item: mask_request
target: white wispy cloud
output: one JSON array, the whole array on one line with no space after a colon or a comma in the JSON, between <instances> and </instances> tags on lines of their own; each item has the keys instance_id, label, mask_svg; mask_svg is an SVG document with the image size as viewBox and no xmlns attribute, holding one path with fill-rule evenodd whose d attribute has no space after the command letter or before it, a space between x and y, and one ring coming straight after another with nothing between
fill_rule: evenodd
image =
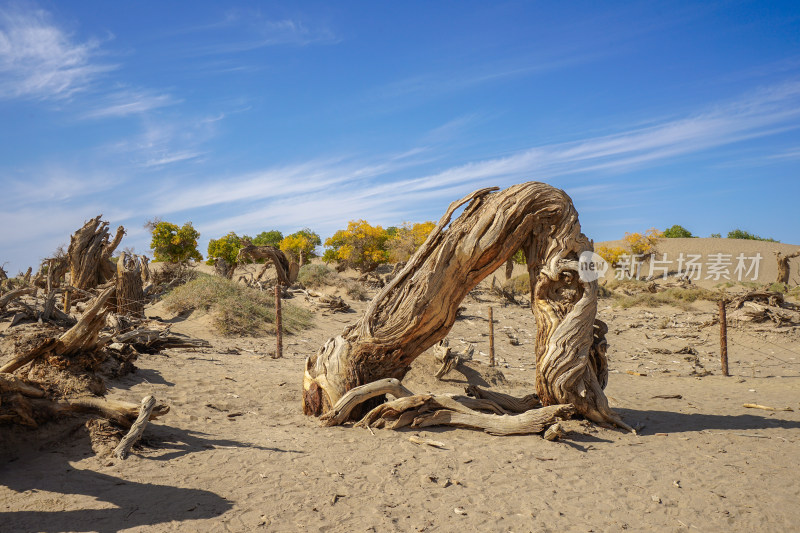
<instances>
[{"instance_id":1,"label":"white wispy cloud","mask_svg":"<svg viewBox=\"0 0 800 533\"><path fill-rule=\"evenodd\" d=\"M80 42L55 24L48 13L42 10L25 10L13 7L0 7L0 98L17 98L22 97L46 99L62 99L87 89L99 74L115 69L115 65L96 63L93 57L99 43L93 40Z\"/></svg>"},{"instance_id":2,"label":"white wispy cloud","mask_svg":"<svg viewBox=\"0 0 800 533\"><path fill-rule=\"evenodd\" d=\"M711 150L794 128L800 128L800 83L790 83L761 90L693 115L665 120L608 135L590 137L570 142L539 145L516 153L429 170L435 165L442 165L428 147L370 157L333 157L312 159L303 163L276 166L232 176L192 174L192 180L175 178L158 187L148 186L120 200L124 208L140 217L160 216L194 220L206 238L230 231L245 232L275 227L288 229L309 226L325 236L354 218L366 218L372 222L388 224L411 218L436 218L449 202L481 186L504 186L527 180L545 181L574 193L577 201L602 196L610 205L623 206L666 192L676 185L662 181L618 188L609 184L609 176L644 168L652 168L680 157L706 154L714 162ZM195 158L198 151L169 149L183 128L177 124L153 123L136 143L154 166L174 160ZM95 193L87 188L78 199L90 207ZM9 206L6 218L14 221L14 209ZM47 230L39 223L37 231ZM48 207L43 203L38 212Z\"/></svg>"},{"instance_id":3,"label":"white wispy cloud","mask_svg":"<svg viewBox=\"0 0 800 533\"><path fill-rule=\"evenodd\" d=\"M279 19L266 18L259 10L230 10L218 22L181 29L177 33L189 33L200 32L207 36L204 43L193 48L190 53L194 55L221 55L245 52L267 47L283 45L294 46L325 45L337 44L341 40L332 29L301 16ZM214 34L220 34L224 31L224 38L217 38ZM242 68L252 68L247 65ZM231 32L235 32L232 37Z\"/></svg>"},{"instance_id":4,"label":"white wispy cloud","mask_svg":"<svg viewBox=\"0 0 800 533\"><path fill-rule=\"evenodd\" d=\"M203 152L197 152L186 151L182 152L167 153L157 158L147 160L142 166L147 167L156 167L188 160L195 159L203 155Z\"/></svg>"},{"instance_id":5,"label":"white wispy cloud","mask_svg":"<svg viewBox=\"0 0 800 533\"><path fill-rule=\"evenodd\" d=\"M126 89L113 92L103 97L100 105L85 113L83 117L95 119L99 118L122 117L144 113L156 109L180 103L170 95L142 89Z\"/></svg>"},{"instance_id":6,"label":"white wispy cloud","mask_svg":"<svg viewBox=\"0 0 800 533\"><path fill-rule=\"evenodd\" d=\"M135 167L150 169L155 169L176 163L188 161L200 162L207 153L207 142L214 138L219 124L227 115L223 113L209 117L201 116L164 116L166 117L144 115L140 117L141 131L122 140L112 142L102 146L97 151L99 155L113 153L119 162L119 156L123 156Z\"/></svg>"},{"instance_id":7,"label":"white wispy cloud","mask_svg":"<svg viewBox=\"0 0 800 533\"><path fill-rule=\"evenodd\" d=\"M210 179L203 184L181 189L180 196L160 191L154 210L166 213L224 204L240 206L237 215L209 224L210 228L222 231L248 226L269 220L291 225L327 224L335 218L340 224L350 218L373 215L381 219L411 210L422 202L448 201L475 188L488 185L503 186L532 179L544 180L562 186L569 185L575 194L610 193L607 185L588 183L580 175L607 175L658 164L663 161L758 137L767 136L784 129L800 127L800 84L788 84L756 92L741 99L686 118L679 118L614 134L565 143L537 146L511 155L458 165L414 178L392 179L402 169L423 164L413 157L398 163L388 156L381 161L369 163L339 159L279 167L231 178ZM647 195L647 189L630 194ZM665 188L663 183L648 187ZM567 182L561 176L573 175Z\"/></svg>"}]
</instances>

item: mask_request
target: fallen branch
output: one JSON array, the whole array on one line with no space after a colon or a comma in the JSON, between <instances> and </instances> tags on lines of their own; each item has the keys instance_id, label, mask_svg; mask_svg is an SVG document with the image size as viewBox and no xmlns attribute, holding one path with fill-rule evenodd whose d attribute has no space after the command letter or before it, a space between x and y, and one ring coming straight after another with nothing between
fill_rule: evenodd
<instances>
[{"instance_id":1,"label":"fallen branch","mask_svg":"<svg viewBox=\"0 0 800 533\"><path fill-rule=\"evenodd\" d=\"M491 415L479 413L470 414L445 410L439 410L429 414L424 414L414 420L412 427L426 427L438 425L450 425L482 430L493 435L519 435L540 433L559 419L568 418L574 414L575 408L570 404L543 407L515 415Z\"/></svg>"},{"instance_id":2,"label":"fallen branch","mask_svg":"<svg viewBox=\"0 0 800 533\"><path fill-rule=\"evenodd\" d=\"M127 435L123 438L113 452L113 455L122 460L126 459L132 446L139 440L149 420L156 403L156 398L151 395L143 398L138 416Z\"/></svg>"},{"instance_id":3,"label":"fallen branch","mask_svg":"<svg viewBox=\"0 0 800 533\"><path fill-rule=\"evenodd\" d=\"M486 390L474 385L469 385L465 390L468 395L478 398L490 400L506 411L514 413L522 413L541 406L541 402L536 394L530 394L520 398L499 392Z\"/></svg>"},{"instance_id":4,"label":"fallen branch","mask_svg":"<svg viewBox=\"0 0 800 533\"><path fill-rule=\"evenodd\" d=\"M5 294L0 297L0 310L3 310L6 306L11 301L24 295L28 295L33 294L36 289L33 287L26 287L12 290Z\"/></svg>"},{"instance_id":5,"label":"fallen branch","mask_svg":"<svg viewBox=\"0 0 800 533\"><path fill-rule=\"evenodd\" d=\"M336 404L330 411L320 417L321 425L326 426L340 425L346 421L354 409L362 403L372 398L387 394L391 394L396 397L404 397L411 396L414 394L401 384L400 381L394 378L387 378L354 388L347 392Z\"/></svg>"},{"instance_id":6,"label":"fallen branch","mask_svg":"<svg viewBox=\"0 0 800 533\"><path fill-rule=\"evenodd\" d=\"M475 348L471 343L465 353L461 354L451 351L449 347L449 342L446 338L433 347L433 353L434 357L441 365L435 374L435 378L439 380L448 373L459 366L462 362L472 360Z\"/></svg>"}]
</instances>

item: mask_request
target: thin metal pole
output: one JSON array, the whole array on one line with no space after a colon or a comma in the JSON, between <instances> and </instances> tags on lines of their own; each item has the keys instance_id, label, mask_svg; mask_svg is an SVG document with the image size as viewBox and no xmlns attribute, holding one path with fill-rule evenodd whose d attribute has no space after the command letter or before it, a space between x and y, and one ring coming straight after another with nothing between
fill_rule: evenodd
<instances>
[{"instance_id":1,"label":"thin metal pole","mask_svg":"<svg viewBox=\"0 0 800 533\"><path fill-rule=\"evenodd\" d=\"M489 330L489 366L494 368L495 364L494 334L493 308L491 306L488 308Z\"/></svg>"},{"instance_id":2,"label":"thin metal pole","mask_svg":"<svg viewBox=\"0 0 800 533\"><path fill-rule=\"evenodd\" d=\"M724 376L729 376L727 345L727 331L726 308L726 303L724 298L719 301L720 340L721 360L721 368Z\"/></svg>"},{"instance_id":3,"label":"thin metal pole","mask_svg":"<svg viewBox=\"0 0 800 533\"><path fill-rule=\"evenodd\" d=\"M275 312L276 334L276 352L274 358L282 358L282 327L281 304L281 294L280 285L275 285Z\"/></svg>"}]
</instances>

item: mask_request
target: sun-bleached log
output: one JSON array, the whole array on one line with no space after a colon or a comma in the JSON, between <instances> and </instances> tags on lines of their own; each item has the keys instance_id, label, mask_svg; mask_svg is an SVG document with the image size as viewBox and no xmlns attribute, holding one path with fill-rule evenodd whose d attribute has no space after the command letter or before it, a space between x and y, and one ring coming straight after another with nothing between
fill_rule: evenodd
<instances>
[{"instance_id":1,"label":"sun-bleached log","mask_svg":"<svg viewBox=\"0 0 800 533\"><path fill-rule=\"evenodd\" d=\"M596 422L611 423L630 429L610 408L603 392L605 361L605 353L595 337L595 319L597 304L597 282L580 280L578 273L579 254L592 250L592 243L581 232L578 216L567 194L546 184L531 181L497 192L496 188L481 189L452 204L424 243L401 271L370 303L362 317L306 360L303 399L304 413L317 416L328 411L349 389L381 379L392 378L402 379L414 359L447 335L453 324L461 301L480 281L503 265L519 248L524 251L531 282L532 308L538 327L536 353L537 369L536 392L544 405L572 404L579 413ZM461 216L451 221L454 212L466 204Z\"/></svg>"}]
</instances>

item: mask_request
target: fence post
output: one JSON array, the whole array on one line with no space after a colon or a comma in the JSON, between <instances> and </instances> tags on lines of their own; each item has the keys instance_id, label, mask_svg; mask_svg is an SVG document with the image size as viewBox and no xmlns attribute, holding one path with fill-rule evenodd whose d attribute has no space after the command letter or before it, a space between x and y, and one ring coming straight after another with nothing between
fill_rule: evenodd
<instances>
[{"instance_id":1,"label":"fence post","mask_svg":"<svg viewBox=\"0 0 800 533\"><path fill-rule=\"evenodd\" d=\"M494 336L494 328L493 313L493 309L491 306L488 308L489 330L489 366L494 368L495 364L495 359Z\"/></svg>"},{"instance_id":2,"label":"fence post","mask_svg":"<svg viewBox=\"0 0 800 533\"><path fill-rule=\"evenodd\" d=\"M281 304L281 289L280 284L276 284L275 289L275 313L276 335L276 350L274 358L282 358L282 327Z\"/></svg>"},{"instance_id":3,"label":"fence post","mask_svg":"<svg viewBox=\"0 0 800 533\"><path fill-rule=\"evenodd\" d=\"M724 376L729 376L727 345L727 331L726 308L726 303L723 297L719 302L719 312L720 336L721 369Z\"/></svg>"}]
</instances>

